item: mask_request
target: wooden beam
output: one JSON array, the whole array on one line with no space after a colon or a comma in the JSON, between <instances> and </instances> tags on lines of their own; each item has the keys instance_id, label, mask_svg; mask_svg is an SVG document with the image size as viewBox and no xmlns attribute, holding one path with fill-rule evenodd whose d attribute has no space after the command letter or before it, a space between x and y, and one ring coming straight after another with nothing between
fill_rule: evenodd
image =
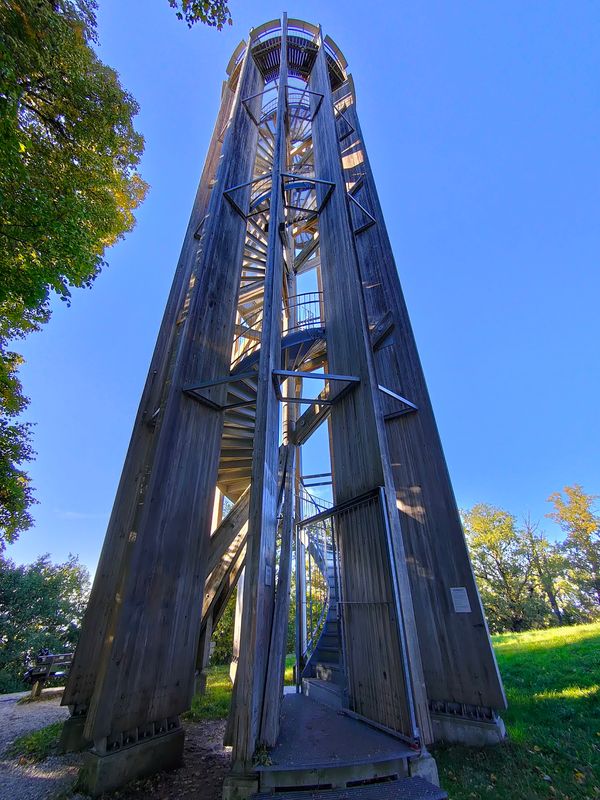
<instances>
[{"instance_id":1,"label":"wooden beam","mask_svg":"<svg viewBox=\"0 0 600 800\"><path fill-rule=\"evenodd\" d=\"M342 627L348 671L350 709L413 740L420 737L430 742L431 730L409 585L397 513L390 536L385 526L390 507L381 508L378 500L349 510L335 520L341 563ZM381 486L386 507L393 501L393 480L362 292L335 123L325 49L321 43L311 75L310 89L323 95L322 105L312 124L316 174L320 180L333 182L336 187L318 217L327 340L328 369L335 373L359 375L361 384L332 407L330 420L334 498L338 505ZM317 187L317 201L323 203L325 187Z\"/></svg>"},{"instance_id":2,"label":"wooden beam","mask_svg":"<svg viewBox=\"0 0 600 800\"><path fill-rule=\"evenodd\" d=\"M182 327L178 322L189 303L190 286L195 270L198 245L195 234L208 209L212 186L222 150L219 136L231 118L234 96L232 88L226 83L223 88L221 103L180 256L162 321L139 407L86 611L79 640L61 703L80 711L88 707L94 689L101 653L107 638L107 630L117 598L127 574L134 544L131 533L138 530L139 513L144 503L148 482L148 475L153 463L156 445L164 416L164 403Z\"/></svg>"},{"instance_id":3,"label":"wooden beam","mask_svg":"<svg viewBox=\"0 0 600 800\"><path fill-rule=\"evenodd\" d=\"M427 693L430 701L442 700L504 709L506 701L466 546L459 514L402 290L357 113L353 87L350 80L337 91L336 100L345 102L344 115L354 130L343 142L344 151L355 155L345 170L345 180L352 183L360 172L361 180L359 199L377 223L354 238L369 323L374 326L375 363L379 382L413 402L419 412L390 419L386 424L386 436L393 468L396 514L400 518ZM452 603L451 588L464 587L472 611L458 614ZM386 320L393 326L391 341L376 341L381 323L384 334L391 329ZM395 410L393 402L384 400L384 412Z\"/></svg>"},{"instance_id":4,"label":"wooden beam","mask_svg":"<svg viewBox=\"0 0 600 800\"><path fill-rule=\"evenodd\" d=\"M285 492L281 530L281 545L277 589L271 634L260 737L261 742L267 746L274 746L278 737L285 668L292 567L292 543L294 527L295 447L290 445L285 480Z\"/></svg>"},{"instance_id":5,"label":"wooden beam","mask_svg":"<svg viewBox=\"0 0 600 800\"><path fill-rule=\"evenodd\" d=\"M206 573L210 575L217 566L226 552L240 532L243 526L248 521L249 491L247 488L211 537Z\"/></svg>"},{"instance_id":6,"label":"wooden beam","mask_svg":"<svg viewBox=\"0 0 600 800\"><path fill-rule=\"evenodd\" d=\"M230 715L230 728L234 769L244 771L252 768L252 759L259 734L267 669L267 659L273 613L278 492L276 476L279 427L279 403L273 387L272 372L279 366L281 343L281 315L283 272L283 249L278 228L285 218L280 176L286 166L287 46L287 18L284 13L282 24L279 82L269 215L267 266L265 278L263 323L258 369L258 386L249 515L248 544L244 588L241 647Z\"/></svg>"},{"instance_id":7,"label":"wooden beam","mask_svg":"<svg viewBox=\"0 0 600 800\"><path fill-rule=\"evenodd\" d=\"M193 691L195 658L200 626L202 597L198 589L204 583L209 541L212 506L220 448L222 416L187 396L182 389L189 384L213 381L228 372L245 231L245 225L223 196L225 188L251 179L257 130L242 107L240 98L261 89L262 80L248 51L242 64L230 126L223 144L223 157L212 193L197 262L197 271L190 296L188 312L178 344L172 376L167 388L162 419L138 525L127 534L133 545L130 562L111 615L85 727L85 736L94 742L187 710Z\"/></svg>"}]
</instances>

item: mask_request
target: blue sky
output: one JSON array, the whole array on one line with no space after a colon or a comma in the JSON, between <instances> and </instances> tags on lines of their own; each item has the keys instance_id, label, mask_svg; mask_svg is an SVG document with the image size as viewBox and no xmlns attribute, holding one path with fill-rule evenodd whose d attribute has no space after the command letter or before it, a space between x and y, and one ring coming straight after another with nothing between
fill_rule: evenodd
<instances>
[{"instance_id":1,"label":"blue sky","mask_svg":"<svg viewBox=\"0 0 600 800\"><path fill-rule=\"evenodd\" d=\"M286 7L290 16L320 22L345 53L357 87L358 108L459 504L464 507L480 501L501 505L519 516L530 511L552 534L557 531L545 517L549 493L575 481L600 494L598 403L600 192L600 9L596 2L464 2L384 2L370 5L350 0L344 3L305 2ZM152 187L134 232L108 253L109 266L90 290L75 291L70 310L61 303L47 327L24 344L23 383L32 400L27 418L35 422L36 460L30 470L37 491L36 524L6 554L23 563L48 550L56 561L76 552L91 569L95 568L151 353L217 110L222 78L231 52L251 27L281 14L281 4L230 2L235 25L221 32L199 26L189 31L163 0L100 0L100 55L142 105L137 125L147 139L142 173Z\"/></svg>"}]
</instances>

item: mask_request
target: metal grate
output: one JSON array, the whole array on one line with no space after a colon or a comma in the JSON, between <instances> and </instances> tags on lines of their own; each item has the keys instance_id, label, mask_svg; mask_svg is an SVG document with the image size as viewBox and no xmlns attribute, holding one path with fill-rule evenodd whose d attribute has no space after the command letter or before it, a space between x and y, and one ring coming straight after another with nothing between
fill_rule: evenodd
<instances>
[{"instance_id":1,"label":"metal grate","mask_svg":"<svg viewBox=\"0 0 600 800\"><path fill-rule=\"evenodd\" d=\"M300 36L288 34L288 64L289 76L308 81L319 47L313 42ZM259 42L252 49L252 55L261 74L266 82L276 80L279 74L281 46L281 36L277 35ZM343 70L333 56L328 53L326 55L332 91L340 87L345 79Z\"/></svg>"}]
</instances>

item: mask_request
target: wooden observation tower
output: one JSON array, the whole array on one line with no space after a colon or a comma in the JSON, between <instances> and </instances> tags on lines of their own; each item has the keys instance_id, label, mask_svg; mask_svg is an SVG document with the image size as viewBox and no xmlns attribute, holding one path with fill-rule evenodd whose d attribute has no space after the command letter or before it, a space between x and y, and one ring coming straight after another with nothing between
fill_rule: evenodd
<instances>
[{"instance_id":1,"label":"wooden observation tower","mask_svg":"<svg viewBox=\"0 0 600 800\"><path fill-rule=\"evenodd\" d=\"M357 115L354 88L343 54L319 27L284 16L252 30L229 61L218 116L133 431L79 643L63 701L73 712L62 735L64 748L88 747L83 775L92 794L179 762L185 735L179 719L204 681L212 633L237 585L235 682L225 741L232 747L233 770L224 792L231 797L293 786L346 786L396 776L398 797L445 796L415 793L420 774L434 780L434 765L425 748L436 740L482 743L501 739L505 700ZM296 611L296 687L283 693L290 600ZM324 739L306 741L308 727ZM367 741L370 758L357 751Z\"/></svg>"}]
</instances>

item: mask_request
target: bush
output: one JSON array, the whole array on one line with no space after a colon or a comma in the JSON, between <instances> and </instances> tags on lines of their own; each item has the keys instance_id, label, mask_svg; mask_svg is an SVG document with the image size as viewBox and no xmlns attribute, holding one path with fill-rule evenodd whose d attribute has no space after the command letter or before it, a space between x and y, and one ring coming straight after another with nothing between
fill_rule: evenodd
<instances>
[{"instance_id":1,"label":"bush","mask_svg":"<svg viewBox=\"0 0 600 800\"><path fill-rule=\"evenodd\" d=\"M27 688L22 679L26 663L34 658L40 649L47 648L52 652L73 652L78 638L81 622L87 599L89 576L87 571L73 555L63 564L52 564L48 555L43 555L30 565L18 566L11 560L0 557L0 692L20 691Z\"/></svg>"}]
</instances>

